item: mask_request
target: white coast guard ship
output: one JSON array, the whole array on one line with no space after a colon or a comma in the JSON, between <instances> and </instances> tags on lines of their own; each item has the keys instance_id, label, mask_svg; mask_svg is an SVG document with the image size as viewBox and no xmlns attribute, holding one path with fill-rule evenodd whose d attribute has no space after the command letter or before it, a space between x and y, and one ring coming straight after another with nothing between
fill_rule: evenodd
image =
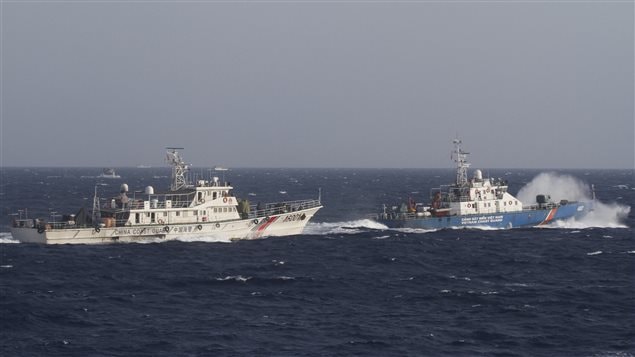
<instances>
[{"instance_id":1,"label":"white coast guard ship","mask_svg":"<svg viewBox=\"0 0 635 357\"><path fill-rule=\"evenodd\" d=\"M473 178L468 180L467 171L470 165L467 161L468 152L461 150L461 140L454 139L455 148L452 156L457 165L455 183L431 190L429 206L417 203L412 199L388 210L385 204L382 212L372 217L390 228L411 228L432 229L472 227L509 228L540 226L558 220L582 216L593 209L593 200L586 202L567 201L552 202L549 195L543 194L537 195L535 203L526 205L508 192L507 182L501 179L483 178L481 170L475 170Z\"/></svg>"},{"instance_id":2,"label":"white coast guard ship","mask_svg":"<svg viewBox=\"0 0 635 357\"><path fill-rule=\"evenodd\" d=\"M301 234L306 224L322 206L320 198L272 203L261 205L250 205L247 200L240 200L233 195L233 187L227 182L221 182L217 176L208 181L199 180L194 184L188 183L184 174L188 171L188 165L183 161L178 152L181 148L168 148L167 161L172 165L172 184L167 192L155 193L153 187L147 186L142 199L128 197L128 186L122 183L119 195L102 205L95 191L92 213L90 215L81 210L75 215L67 215L61 220L30 219L21 217L14 219L11 231L13 238L23 242L55 244L83 243L87 244L157 240L169 240L183 237L198 236L220 239L253 239L262 237Z\"/></svg>"}]
</instances>

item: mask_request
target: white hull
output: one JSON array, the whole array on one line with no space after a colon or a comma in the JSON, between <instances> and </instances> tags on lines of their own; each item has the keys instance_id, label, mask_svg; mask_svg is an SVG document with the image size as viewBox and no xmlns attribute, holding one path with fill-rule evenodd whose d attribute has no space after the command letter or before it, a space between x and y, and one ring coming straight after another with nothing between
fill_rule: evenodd
<instances>
[{"instance_id":1,"label":"white hull","mask_svg":"<svg viewBox=\"0 0 635 357\"><path fill-rule=\"evenodd\" d=\"M12 228L12 237L20 242L31 243L58 244L97 244L123 242L140 242L153 240L164 241L187 238L204 237L211 237L219 240L254 239L270 236L300 235L307 223L322 206L307 209L273 215L256 219L242 219L214 222L205 222L183 223L170 225L156 224L114 227L90 228L77 228L49 229L39 232L37 228L17 227Z\"/></svg>"}]
</instances>

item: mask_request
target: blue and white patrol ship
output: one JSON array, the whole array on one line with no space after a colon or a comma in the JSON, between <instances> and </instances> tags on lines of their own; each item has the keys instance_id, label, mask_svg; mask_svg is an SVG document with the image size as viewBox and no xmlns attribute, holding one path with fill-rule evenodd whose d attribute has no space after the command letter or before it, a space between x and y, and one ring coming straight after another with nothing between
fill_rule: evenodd
<instances>
[{"instance_id":1,"label":"blue and white patrol ship","mask_svg":"<svg viewBox=\"0 0 635 357\"><path fill-rule=\"evenodd\" d=\"M481 170L475 170L473 178L468 180L467 172L470 165L467 161L468 152L461 150L462 141L456 138L453 142L455 146L452 157L457 165L455 183L431 190L429 207L416 203L411 198L408 202L388 209L384 204L383 211L373 217L379 222L391 228L408 228L431 229L454 228L512 228L541 226L554 221L581 217L593 209L593 200L585 202L563 200L554 203L547 194L536 195L536 202L526 205L508 192L507 182L501 179L483 178Z\"/></svg>"}]
</instances>

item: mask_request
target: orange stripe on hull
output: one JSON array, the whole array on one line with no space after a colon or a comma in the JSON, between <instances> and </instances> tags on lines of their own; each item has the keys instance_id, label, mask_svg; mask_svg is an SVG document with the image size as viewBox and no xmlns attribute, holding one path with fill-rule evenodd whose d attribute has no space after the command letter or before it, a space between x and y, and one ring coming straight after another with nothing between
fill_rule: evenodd
<instances>
[{"instance_id":1,"label":"orange stripe on hull","mask_svg":"<svg viewBox=\"0 0 635 357\"><path fill-rule=\"evenodd\" d=\"M554 217L557 211L557 208L552 208L547 216L544 221L539 224L542 225L549 223Z\"/></svg>"}]
</instances>

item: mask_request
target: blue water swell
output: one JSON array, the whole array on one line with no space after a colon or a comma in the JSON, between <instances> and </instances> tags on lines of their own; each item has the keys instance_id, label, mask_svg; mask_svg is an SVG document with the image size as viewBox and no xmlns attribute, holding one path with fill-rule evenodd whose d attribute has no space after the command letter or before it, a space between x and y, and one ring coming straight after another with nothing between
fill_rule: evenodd
<instances>
[{"instance_id":1,"label":"blue water swell","mask_svg":"<svg viewBox=\"0 0 635 357\"><path fill-rule=\"evenodd\" d=\"M398 202L412 195L425 198L430 188L453 179L450 170L238 169L227 173L238 194L255 202L316 196L320 186L325 207L315 218L304 235L228 243L176 242L142 244L45 246L12 243L9 233L0 234L0 348L3 356L174 356L225 356L248 355L285 356L417 356L424 355L481 356L631 356L635 354L635 250L632 212L622 219L620 227L608 223L545 229L490 230L445 230L430 232L383 229L366 220L366 214L379 210L382 203ZM83 203L90 207L95 180L79 177L90 175L91 169L8 169L2 171L2 232L8 232L8 214L26 206L61 212L72 211ZM588 183L594 183L599 198L618 207L632 206L635 201L632 171L566 171ZM164 188L169 171L161 169L118 169L124 181L137 190L149 184ZM539 171L517 170L508 174L512 193L531 180ZM118 192L119 181L98 186L105 192ZM506 170L491 175L506 175Z\"/></svg>"}]
</instances>

